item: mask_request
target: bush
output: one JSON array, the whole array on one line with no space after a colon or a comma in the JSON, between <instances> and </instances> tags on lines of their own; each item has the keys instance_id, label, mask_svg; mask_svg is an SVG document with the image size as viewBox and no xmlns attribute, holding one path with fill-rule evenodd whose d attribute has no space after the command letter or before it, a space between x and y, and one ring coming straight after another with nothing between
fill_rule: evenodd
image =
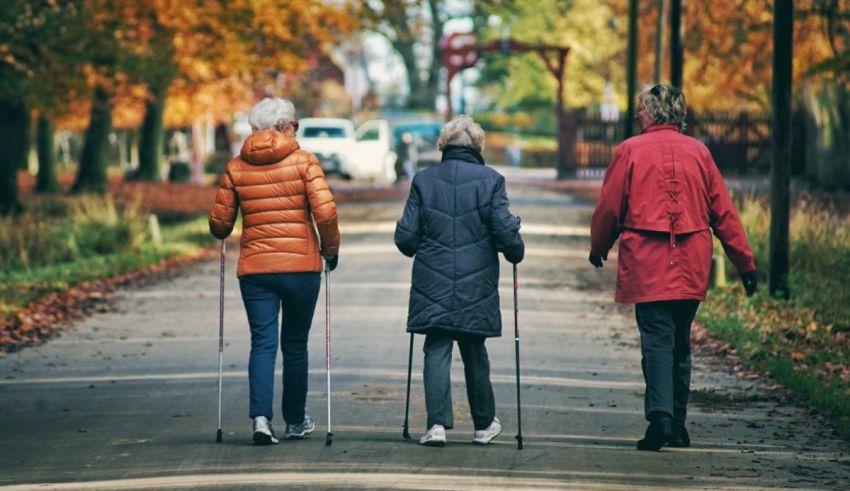
<instances>
[{"instance_id":1,"label":"bush","mask_svg":"<svg viewBox=\"0 0 850 491\"><path fill-rule=\"evenodd\" d=\"M190 164L185 162L174 162L169 165L168 180L170 182L182 183L191 181L193 170Z\"/></svg>"},{"instance_id":2,"label":"bush","mask_svg":"<svg viewBox=\"0 0 850 491\"><path fill-rule=\"evenodd\" d=\"M117 206L110 197L83 196L74 198L34 200L25 213L0 219L0 270L17 270L73 261L89 257L123 251L139 250L145 239L145 221L134 204Z\"/></svg>"},{"instance_id":3,"label":"bush","mask_svg":"<svg viewBox=\"0 0 850 491\"><path fill-rule=\"evenodd\" d=\"M788 280L792 301L796 306L813 309L819 321L850 330L850 289L845 288L846 279L850 277L850 216L839 211L835 207L818 205L818 201L810 197L802 197L791 212L790 225L789 261L790 271ZM769 262L769 244L770 210L765 201L750 197L743 200L740 207L740 216L748 235L756 257L756 263L762 273L766 275Z\"/></svg>"},{"instance_id":4,"label":"bush","mask_svg":"<svg viewBox=\"0 0 850 491\"><path fill-rule=\"evenodd\" d=\"M488 112L476 113L474 116L475 121L479 123L485 131L507 132L518 133L529 135L534 135L555 136L557 131L554 111L550 109L525 112Z\"/></svg>"},{"instance_id":5,"label":"bush","mask_svg":"<svg viewBox=\"0 0 850 491\"><path fill-rule=\"evenodd\" d=\"M229 151L223 151L219 150L210 156L204 166L205 172L217 176L221 176L224 172L226 165L233 157Z\"/></svg>"}]
</instances>

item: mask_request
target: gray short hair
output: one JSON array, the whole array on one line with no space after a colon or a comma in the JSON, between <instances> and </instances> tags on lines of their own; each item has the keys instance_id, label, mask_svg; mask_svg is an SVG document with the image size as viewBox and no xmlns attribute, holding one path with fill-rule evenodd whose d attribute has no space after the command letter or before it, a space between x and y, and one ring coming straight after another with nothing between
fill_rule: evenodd
<instances>
[{"instance_id":1,"label":"gray short hair","mask_svg":"<svg viewBox=\"0 0 850 491\"><path fill-rule=\"evenodd\" d=\"M657 85L645 86L638 97L639 105L650 117L656 124L670 124L678 126L682 132L686 128L685 119L687 111L685 97L682 91L678 88L671 85L663 84L655 84Z\"/></svg>"},{"instance_id":2,"label":"gray short hair","mask_svg":"<svg viewBox=\"0 0 850 491\"><path fill-rule=\"evenodd\" d=\"M444 125L439 136L437 144L439 150L442 151L449 146L459 146L472 148L480 153L484 150L485 133L481 126L474 121L471 117L465 116L457 116Z\"/></svg>"},{"instance_id":3,"label":"gray short hair","mask_svg":"<svg viewBox=\"0 0 850 491\"><path fill-rule=\"evenodd\" d=\"M253 131L263 130L277 127L294 121L295 117L295 110L294 105L290 101L276 97L272 98L266 97L252 107L249 117L249 123Z\"/></svg>"}]
</instances>

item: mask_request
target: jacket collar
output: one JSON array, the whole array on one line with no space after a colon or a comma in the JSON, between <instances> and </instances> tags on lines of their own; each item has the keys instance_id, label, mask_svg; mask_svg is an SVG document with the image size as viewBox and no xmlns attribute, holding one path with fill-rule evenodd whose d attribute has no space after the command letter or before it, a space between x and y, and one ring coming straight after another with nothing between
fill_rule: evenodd
<instances>
[{"instance_id":1,"label":"jacket collar","mask_svg":"<svg viewBox=\"0 0 850 491\"><path fill-rule=\"evenodd\" d=\"M652 124L641 132L642 134L647 133L664 130L672 130L680 133L678 126L671 124Z\"/></svg>"},{"instance_id":2,"label":"jacket collar","mask_svg":"<svg viewBox=\"0 0 850 491\"><path fill-rule=\"evenodd\" d=\"M443 162L449 160L459 160L471 163L475 163L485 165L483 158L480 153L470 147L450 145L444 148L441 160Z\"/></svg>"}]
</instances>

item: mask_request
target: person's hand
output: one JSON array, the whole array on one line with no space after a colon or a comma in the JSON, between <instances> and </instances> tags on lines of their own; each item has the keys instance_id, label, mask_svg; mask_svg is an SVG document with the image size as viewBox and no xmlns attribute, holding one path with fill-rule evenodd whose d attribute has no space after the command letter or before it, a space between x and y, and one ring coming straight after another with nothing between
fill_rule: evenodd
<instances>
[{"instance_id":1,"label":"person's hand","mask_svg":"<svg viewBox=\"0 0 850 491\"><path fill-rule=\"evenodd\" d=\"M752 296L755 292L757 288L758 284L758 275L756 270L743 273L740 275L743 286L746 292L747 296Z\"/></svg>"},{"instance_id":2,"label":"person's hand","mask_svg":"<svg viewBox=\"0 0 850 491\"><path fill-rule=\"evenodd\" d=\"M331 256L324 256L324 258L326 262L326 267L328 271L332 271L337 268L338 260L338 255L335 255Z\"/></svg>"},{"instance_id":3,"label":"person's hand","mask_svg":"<svg viewBox=\"0 0 850 491\"><path fill-rule=\"evenodd\" d=\"M595 267L598 268L602 268L603 266L603 261L606 259L602 256L599 256L592 253L591 252L588 258L589 262Z\"/></svg>"}]
</instances>

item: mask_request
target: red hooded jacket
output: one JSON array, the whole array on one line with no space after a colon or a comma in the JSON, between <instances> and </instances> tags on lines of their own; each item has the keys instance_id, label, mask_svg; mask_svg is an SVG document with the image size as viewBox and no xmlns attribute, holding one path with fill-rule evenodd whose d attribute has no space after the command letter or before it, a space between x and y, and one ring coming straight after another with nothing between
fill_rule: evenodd
<instances>
[{"instance_id":1,"label":"red hooded jacket","mask_svg":"<svg viewBox=\"0 0 850 491\"><path fill-rule=\"evenodd\" d=\"M681 299L704 300L708 285L712 251L711 230L719 238L729 258L741 273L756 269L752 251L723 179L708 149L699 140L683 135L674 125L654 125L645 129L642 134L628 139L620 144L606 173L600 198L592 217L591 228L591 253L604 258L619 236L618 274L615 300L619 303L637 303Z\"/></svg>"}]
</instances>

